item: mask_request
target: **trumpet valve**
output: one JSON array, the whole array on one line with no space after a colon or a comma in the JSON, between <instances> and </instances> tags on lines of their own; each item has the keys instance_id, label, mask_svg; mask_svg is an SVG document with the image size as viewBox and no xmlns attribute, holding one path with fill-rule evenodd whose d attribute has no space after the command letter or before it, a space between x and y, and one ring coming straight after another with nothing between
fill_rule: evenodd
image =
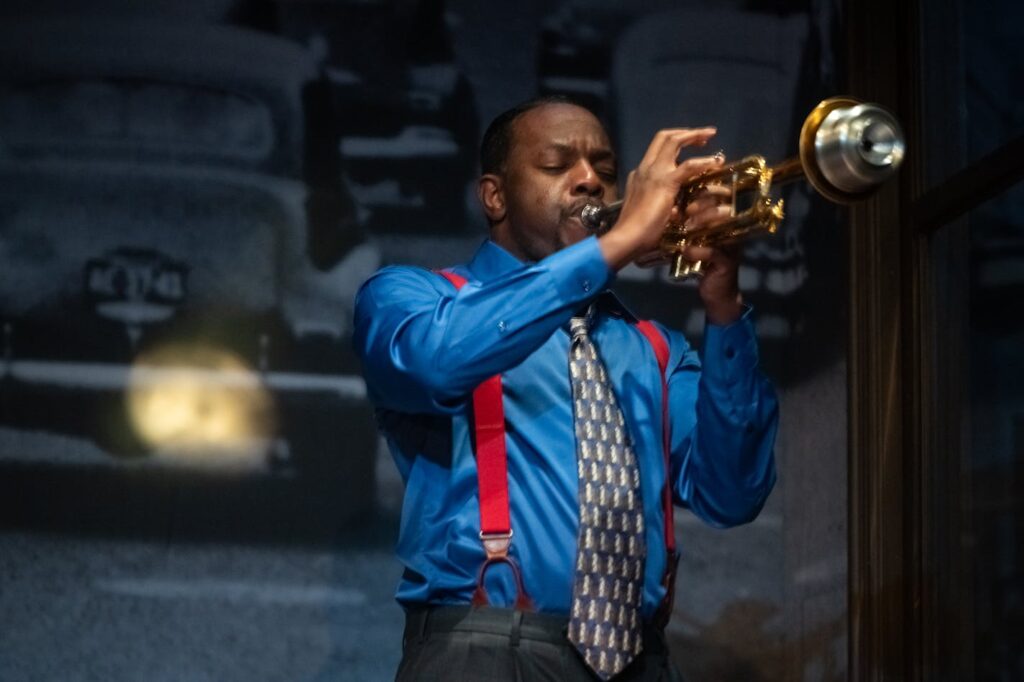
<instances>
[{"instance_id":1,"label":"trumpet valve","mask_svg":"<svg viewBox=\"0 0 1024 682\"><path fill-rule=\"evenodd\" d=\"M704 276L703 261L689 261L682 253L676 253L673 257L669 275L673 281L681 281L692 278Z\"/></svg>"},{"instance_id":2,"label":"trumpet valve","mask_svg":"<svg viewBox=\"0 0 1024 682\"><path fill-rule=\"evenodd\" d=\"M683 228L682 224L671 223L662 238L661 248L663 253L670 258L669 277L675 281L682 281L694 277L703 276L703 263L699 261L690 261L683 252L689 243L701 244L700 240L693 241L683 234Z\"/></svg>"},{"instance_id":3,"label":"trumpet valve","mask_svg":"<svg viewBox=\"0 0 1024 682\"><path fill-rule=\"evenodd\" d=\"M784 205L784 200L780 199L773 204L769 199L767 209L759 222L767 233L772 234L776 233L785 216Z\"/></svg>"}]
</instances>

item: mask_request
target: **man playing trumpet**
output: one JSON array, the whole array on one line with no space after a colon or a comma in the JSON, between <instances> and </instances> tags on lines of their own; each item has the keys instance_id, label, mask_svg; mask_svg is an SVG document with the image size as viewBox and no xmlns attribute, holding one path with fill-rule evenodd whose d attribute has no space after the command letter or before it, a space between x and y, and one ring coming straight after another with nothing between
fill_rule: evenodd
<instances>
[{"instance_id":1,"label":"man playing trumpet","mask_svg":"<svg viewBox=\"0 0 1024 682\"><path fill-rule=\"evenodd\" d=\"M753 323L738 288L738 249L689 247L685 257L706 263L699 287L707 322L702 360L680 332L634 318L608 289L617 271L631 263L652 264L660 260L659 241L670 218L698 230L728 218L728 189L707 187L682 209L675 205L681 186L724 163L720 155L677 160L683 147L704 147L716 132L711 128L661 130L626 183L623 205L615 228L595 236L580 223L582 208L618 199L616 158L602 124L587 110L558 97L529 101L497 117L483 137L479 194L491 233L470 262L439 273L405 266L384 268L365 283L357 297L354 340L381 426L406 485L398 554L406 568L396 597L408 613L398 680L678 680L665 644L663 628L670 610L675 561L671 506L684 506L713 526L747 523L758 515L775 481L773 448L778 416L775 392L759 371Z\"/></svg>"}]
</instances>

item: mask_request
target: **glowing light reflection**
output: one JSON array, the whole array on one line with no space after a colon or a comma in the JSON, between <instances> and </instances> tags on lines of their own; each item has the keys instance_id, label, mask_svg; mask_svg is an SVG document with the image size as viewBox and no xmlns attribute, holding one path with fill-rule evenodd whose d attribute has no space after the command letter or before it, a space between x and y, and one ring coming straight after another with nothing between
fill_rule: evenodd
<instances>
[{"instance_id":1,"label":"glowing light reflection","mask_svg":"<svg viewBox=\"0 0 1024 682\"><path fill-rule=\"evenodd\" d=\"M130 417L137 434L162 459L187 461L191 464L206 464L250 467L264 460L276 426L273 402L260 377L236 355L221 348L184 345L168 345L141 353L131 371L128 400Z\"/></svg>"}]
</instances>

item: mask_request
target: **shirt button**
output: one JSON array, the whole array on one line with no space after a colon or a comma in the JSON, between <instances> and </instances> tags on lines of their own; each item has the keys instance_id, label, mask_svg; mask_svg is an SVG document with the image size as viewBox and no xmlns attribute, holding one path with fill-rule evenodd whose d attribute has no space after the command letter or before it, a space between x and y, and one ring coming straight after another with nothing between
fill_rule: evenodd
<instances>
[{"instance_id":1,"label":"shirt button","mask_svg":"<svg viewBox=\"0 0 1024 682\"><path fill-rule=\"evenodd\" d=\"M733 348L731 347L727 347L724 354L726 358L731 359L735 356L735 352Z\"/></svg>"},{"instance_id":2,"label":"shirt button","mask_svg":"<svg viewBox=\"0 0 1024 682\"><path fill-rule=\"evenodd\" d=\"M508 327L508 323L506 321L502 320L497 323L498 331L503 332L507 331Z\"/></svg>"},{"instance_id":3,"label":"shirt button","mask_svg":"<svg viewBox=\"0 0 1024 682\"><path fill-rule=\"evenodd\" d=\"M581 282L582 289L586 292L590 292L591 288L591 281L586 279Z\"/></svg>"}]
</instances>

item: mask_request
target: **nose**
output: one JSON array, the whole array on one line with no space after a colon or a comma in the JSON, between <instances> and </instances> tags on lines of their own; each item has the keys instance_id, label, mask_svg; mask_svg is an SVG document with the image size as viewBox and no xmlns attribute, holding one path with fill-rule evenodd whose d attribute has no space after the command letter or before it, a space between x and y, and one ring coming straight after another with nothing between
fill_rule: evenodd
<instances>
[{"instance_id":1,"label":"nose","mask_svg":"<svg viewBox=\"0 0 1024 682\"><path fill-rule=\"evenodd\" d=\"M577 165L573 189L574 194L580 194L590 196L600 197L603 193L604 187L598 174L588 161L581 159Z\"/></svg>"}]
</instances>

